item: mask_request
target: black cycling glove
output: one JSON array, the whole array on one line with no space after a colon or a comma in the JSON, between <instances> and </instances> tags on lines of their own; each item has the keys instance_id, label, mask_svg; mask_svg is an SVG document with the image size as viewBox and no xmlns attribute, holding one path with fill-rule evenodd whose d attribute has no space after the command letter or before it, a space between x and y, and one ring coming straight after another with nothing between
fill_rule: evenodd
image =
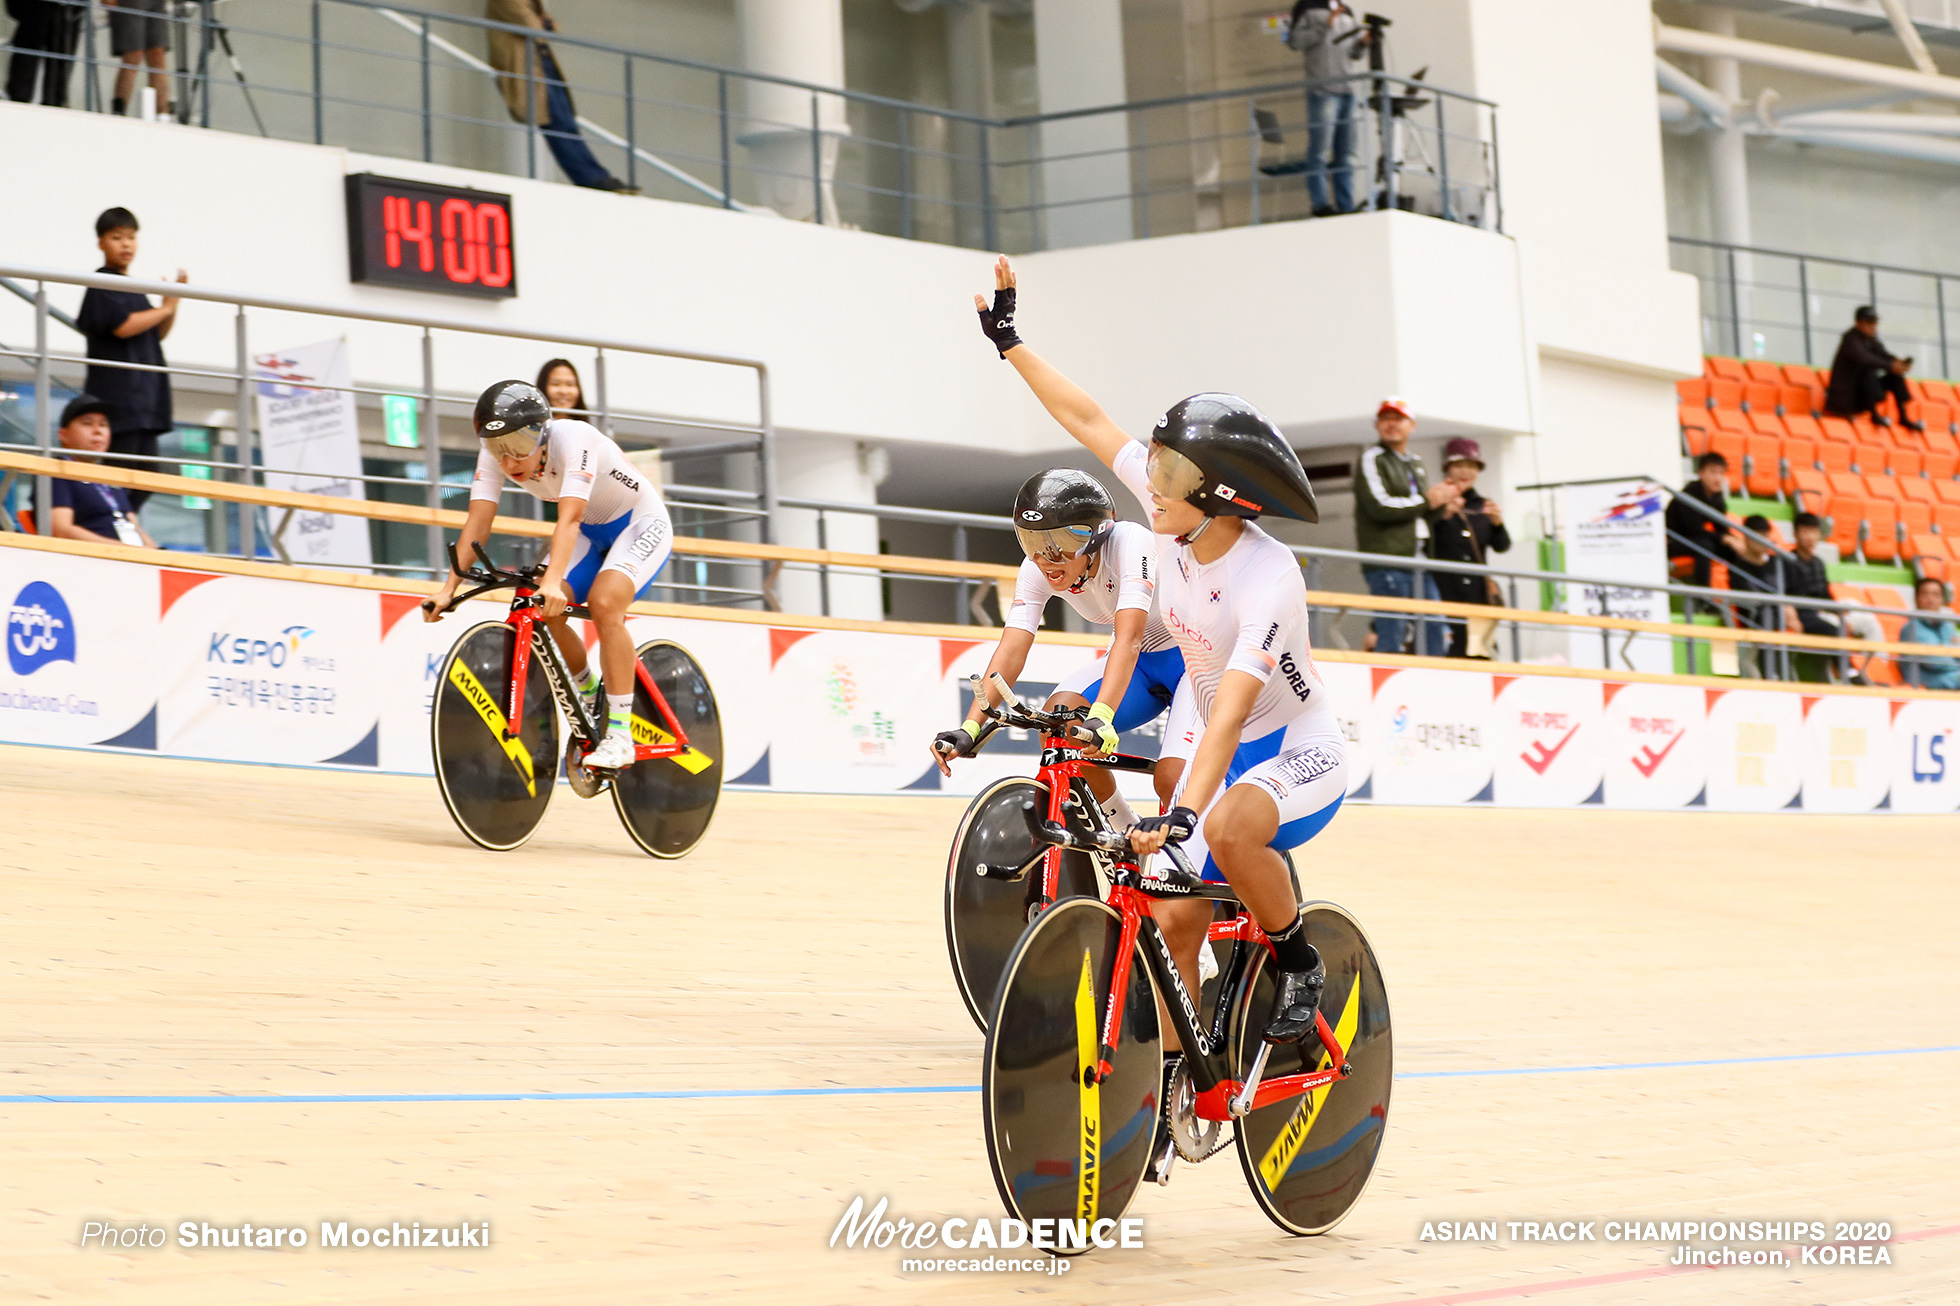
<instances>
[{"instance_id":1,"label":"black cycling glove","mask_svg":"<svg viewBox=\"0 0 1960 1306\"><path fill-rule=\"evenodd\" d=\"M973 757L977 746L977 727L971 721L963 722L961 728L940 732L934 738L934 750L940 752L948 752L961 757Z\"/></svg>"},{"instance_id":2,"label":"black cycling glove","mask_svg":"<svg viewBox=\"0 0 1960 1306\"><path fill-rule=\"evenodd\" d=\"M1165 814L1140 819L1135 827L1137 831L1148 833L1162 830L1167 831L1166 844L1181 844L1197 830L1198 815L1189 807L1177 806Z\"/></svg>"},{"instance_id":3,"label":"black cycling glove","mask_svg":"<svg viewBox=\"0 0 1960 1306\"><path fill-rule=\"evenodd\" d=\"M1017 293L1013 286L996 290L991 309L979 309L981 329L1003 358L1010 349L1023 344L1015 329L1014 321Z\"/></svg>"}]
</instances>

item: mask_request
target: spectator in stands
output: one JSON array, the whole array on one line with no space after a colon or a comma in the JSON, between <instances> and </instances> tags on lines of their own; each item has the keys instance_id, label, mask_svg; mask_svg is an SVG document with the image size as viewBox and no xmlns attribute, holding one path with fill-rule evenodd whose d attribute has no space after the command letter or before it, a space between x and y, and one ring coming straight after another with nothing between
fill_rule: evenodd
<instances>
[{"instance_id":1,"label":"spectator in stands","mask_svg":"<svg viewBox=\"0 0 1960 1306\"><path fill-rule=\"evenodd\" d=\"M1306 105L1308 134L1305 177L1314 217L1324 217L1354 211L1352 162L1357 97L1353 83L1339 83L1308 91ZM1287 34L1287 45L1304 55L1306 79L1315 83L1329 83L1350 73L1352 62L1362 56L1368 36L1343 0L1298 0L1292 11Z\"/></svg>"},{"instance_id":2,"label":"spectator in stands","mask_svg":"<svg viewBox=\"0 0 1960 1306\"><path fill-rule=\"evenodd\" d=\"M559 168L574 185L624 194L638 194L638 190L615 177L596 157L583 138L568 87L551 48L543 40L493 29L488 34L491 64L503 75L498 80L511 117L519 123L538 125ZM553 33L558 25L545 10L543 0L488 0L486 15L491 21Z\"/></svg>"},{"instance_id":3,"label":"spectator in stands","mask_svg":"<svg viewBox=\"0 0 1960 1306\"><path fill-rule=\"evenodd\" d=\"M173 328L180 300L167 296L154 308L146 295L92 287L84 296L76 324L86 337L88 357L103 364L131 363L161 368L165 363L161 342ZM171 386L166 373L92 364L86 374L85 389L113 406L113 431L110 446L112 453L155 456L159 436L173 429ZM106 262L98 272L126 276L138 249L138 220L127 208L117 207L105 210L96 221L97 242ZM155 471L155 463L114 461L110 463L147 471ZM132 491L131 500L139 509L149 492ZM175 278L180 284L188 279L181 268Z\"/></svg>"},{"instance_id":4,"label":"spectator in stands","mask_svg":"<svg viewBox=\"0 0 1960 1306\"><path fill-rule=\"evenodd\" d=\"M1379 442L1359 455L1353 478L1356 513L1357 551L1414 558L1428 533L1427 514L1462 501L1462 493L1452 481L1429 487L1421 459L1406 450L1416 423L1405 400L1390 396L1379 405L1376 421ZM1363 565L1362 574L1372 595L1405 598L1415 597L1413 572L1403 568ZM1364 648L1389 653L1403 653L1407 623L1403 618L1389 616L1376 618ZM1442 657L1446 648L1447 629L1443 621L1418 621L1423 637L1416 652ZM1427 571L1423 598L1439 598L1435 574Z\"/></svg>"},{"instance_id":5,"label":"spectator in stands","mask_svg":"<svg viewBox=\"0 0 1960 1306\"><path fill-rule=\"evenodd\" d=\"M1921 424L1909 419L1907 410L1910 394L1905 379L1913 359L1893 356L1877 338L1878 315L1872 306L1862 306L1855 310L1853 327L1843 334L1833 362L1825 406L1827 414L1848 418L1869 412L1879 425L1890 424L1873 411L1888 393L1893 396L1901 421L1912 430L1924 430Z\"/></svg>"},{"instance_id":6,"label":"spectator in stands","mask_svg":"<svg viewBox=\"0 0 1960 1306\"><path fill-rule=\"evenodd\" d=\"M1781 567L1774 553L1756 537L1769 538L1773 529L1767 518L1754 513L1742 521L1747 534L1741 534L1735 545L1738 557L1729 564L1731 589L1750 594L1774 594L1782 592ZM1734 606L1738 624L1763 630L1780 628L1779 605L1764 603L1739 603ZM1762 664L1763 645L1742 644L1737 647L1741 674L1751 678L1766 678Z\"/></svg>"},{"instance_id":7,"label":"spectator in stands","mask_svg":"<svg viewBox=\"0 0 1960 1306\"><path fill-rule=\"evenodd\" d=\"M66 106L72 67L85 9L55 0L7 0L7 13L17 21L10 40L12 48L5 88L6 97L17 102L32 102L38 73L43 105Z\"/></svg>"},{"instance_id":8,"label":"spectator in stands","mask_svg":"<svg viewBox=\"0 0 1960 1306\"><path fill-rule=\"evenodd\" d=\"M538 372L536 385L552 406L554 417L591 421L577 370L570 361L562 358L547 360Z\"/></svg>"},{"instance_id":9,"label":"spectator in stands","mask_svg":"<svg viewBox=\"0 0 1960 1306\"><path fill-rule=\"evenodd\" d=\"M1955 615L1947 606L1946 584L1937 577L1924 577L1915 586L1915 612L1904 624L1897 642L1960 647L1960 628L1956 627ZM1899 658L1901 673L1906 682L1927 689L1960 690L1960 661L1953 657L1915 657Z\"/></svg>"},{"instance_id":10,"label":"spectator in stands","mask_svg":"<svg viewBox=\"0 0 1960 1306\"><path fill-rule=\"evenodd\" d=\"M1448 483L1456 487L1461 498L1429 512L1430 555L1439 560L1484 565L1490 552L1506 552L1512 544L1499 505L1476 492L1475 480L1485 466L1477 441L1458 436L1445 444L1443 472ZM1438 571L1434 579L1439 596L1446 601L1469 604L1502 604L1496 581L1488 576ZM1471 624L1455 618L1447 624L1450 632L1447 656L1489 658L1482 637L1472 642ZM1486 638L1495 621L1479 618L1477 623L1485 628L1480 634Z\"/></svg>"},{"instance_id":11,"label":"spectator in stands","mask_svg":"<svg viewBox=\"0 0 1960 1306\"><path fill-rule=\"evenodd\" d=\"M127 490L84 480L51 479L50 532L55 538L155 548L155 542L142 528ZM57 437L74 461L97 462L110 445L112 405L85 393L70 401L63 412Z\"/></svg>"},{"instance_id":12,"label":"spectator in stands","mask_svg":"<svg viewBox=\"0 0 1960 1306\"><path fill-rule=\"evenodd\" d=\"M108 7L112 53L123 61L117 75L111 112L123 115L135 92L137 79L143 64L148 62L150 84L156 95L158 117L171 117L176 110L170 102L171 76L168 67L169 24L166 0L101 0Z\"/></svg>"},{"instance_id":13,"label":"spectator in stands","mask_svg":"<svg viewBox=\"0 0 1960 1306\"><path fill-rule=\"evenodd\" d=\"M1678 560L1684 556L1689 560L1691 584L1707 587L1713 560L1734 566L1739 558L1728 542L1726 489L1728 464L1722 453L1710 451L1696 459L1696 477L1671 499L1665 515L1670 557ZM1686 497L1713 511L1713 518L1680 501Z\"/></svg>"},{"instance_id":14,"label":"spectator in stands","mask_svg":"<svg viewBox=\"0 0 1960 1306\"><path fill-rule=\"evenodd\" d=\"M1822 522L1814 513L1797 513L1793 523L1795 539L1794 558L1785 564L1785 592L1789 597L1829 601L1834 601L1823 558L1816 552L1822 538ZM1807 607L1796 607L1795 612L1801 632L1814 636L1884 641L1884 634L1874 613L1858 611L1837 614ZM1869 655L1854 655L1848 662L1855 668L1862 668ZM1850 680L1856 684L1869 683L1860 670L1854 670Z\"/></svg>"}]
</instances>

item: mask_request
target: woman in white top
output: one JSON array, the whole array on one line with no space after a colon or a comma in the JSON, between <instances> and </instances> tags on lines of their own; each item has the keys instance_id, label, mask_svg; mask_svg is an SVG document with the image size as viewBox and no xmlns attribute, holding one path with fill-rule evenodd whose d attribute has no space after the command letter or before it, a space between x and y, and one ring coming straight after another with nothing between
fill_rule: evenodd
<instances>
[{"instance_id":1,"label":"woman in white top","mask_svg":"<svg viewBox=\"0 0 1960 1306\"><path fill-rule=\"evenodd\" d=\"M543 616L582 694L595 695L603 682L608 707L605 734L585 762L592 770L615 770L633 761L630 721L635 679L633 640L625 625L628 606L649 589L671 552L674 536L668 511L652 483L601 430L583 421L552 417L549 403L535 386L514 379L490 386L477 401L474 421L482 443L467 516L456 546L460 558L472 557L472 546L488 538L506 476L535 498L559 505L546 566L538 591ZM599 669L592 668L582 640L570 628L565 609L576 602L586 605L599 635ZM438 620L461 580L453 571L424 610L426 620Z\"/></svg>"},{"instance_id":2,"label":"woman in white top","mask_svg":"<svg viewBox=\"0 0 1960 1306\"><path fill-rule=\"evenodd\" d=\"M1289 551L1252 522L1264 512L1317 521L1312 491L1297 458L1270 422L1236 395L1199 394L1178 403L1157 423L1148 448L1119 429L1095 401L1027 347L1014 331L1015 277L1006 258L998 260L993 307L975 296L983 331L1057 421L1132 488L1149 513L1157 544L1158 614L1183 651L1195 716L1196 746L1168 813L1138 822L1132 846L1145 857L1169 842L1183 842L1208 878L1228 881L1273 944L1279 989L1263 1037L1274 1043L1296 1042L1312 1033L1325 972L1303 924L1280 850L1305 843L1330 821L1346 793L1345 743L1308 649L1304 577ZM1210 918L1209 902L1160 903L1155 910L1187 985L1197 988L1197 956Z\"/></svg>"}]
</instances>

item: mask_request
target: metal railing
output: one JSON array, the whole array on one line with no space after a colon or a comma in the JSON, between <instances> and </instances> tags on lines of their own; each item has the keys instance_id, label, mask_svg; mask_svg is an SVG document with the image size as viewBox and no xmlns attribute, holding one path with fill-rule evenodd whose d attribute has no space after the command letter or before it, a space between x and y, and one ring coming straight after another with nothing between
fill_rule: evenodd
<instances>
[{"instance_id":1,"label":"metal railing","mask_svg":"<svg viewBox=\"0 0 1960 1306\"><path fill-rule=\"evenodd\" d=\"M228 457L112 455L132 463L197 466L213 477L259 485L269 473L358 482L367 496L369 486L418 488L426 507L442 508L445 497L468 492L468 480L445 480L442 467L441 415L464 416L472 409L476 392L439 385L436 345L448 333L590 350L591 419L629 449L657 447L652 432L701 431L746 438L662 449L663 459L702 454L755 456L757 489L736 494L743 504L732 508L707 500L691 506L729 521L753 520L765 544L774 538L778 515L769 368L760 360L618 339L297 300L197 285L144 281L115 275L0 265L0 278L27 283L21 288L34 307L32 347L0 344L0 376L8 363L31 365L33 408L31 447L42 454L53 451L57 368L67 372L67 390L80 390L82 369L101 368L166 373L185 392L224 396L231 404L233 425ZM375 400L405 395L417 403L417 446L399 452L421 462L422 477L397 477L367 473L330 476L312 469L267 468L255 446L256 398L263 381L251 345L253 334L248 309L282 315L281 333L297 331L290 318L378 324L419 333L419 366L400 382L345 385L309 382L300 389L344 392ZM158 367L93 359L54 347L49 336L55 321L48 286L96 287L227 305L233 309L233 356L228 365L206 361ZM746 422L675 415L615 393L608 358L657 358L745 370L754 376L756 421ZM243 557L261 556L260 539L268 534L257 513L246 507L219 537L235 540ZM443 566L445 540L440 527L429 526L420 561L381 559L380 566L427 571ZM760 596L763 585L744 588L711 582L704 571L691 584L677 578L662 587ZM37 476L33 497L36 522L50 521L50 480ZM453 450L474 465L474 439ZM275 541L269 555L283 556Z\"/></svg>"},{"instance_id":2,"label":"metal railing","mask_svg":"<svg viewBox=\"0 0 1960 1306\"><path fill-rule=\"evenodd\" d=\"M1873 305L1881 316L1884 340L1895 355L1914 358L1916 373L1952 377L1960 346L1960 274L1902 267L1675 236L1669 238L1674 269L1696 275L1701 287L1702 341L1704 352L1828 367L1858 305Z\"/></svg>"},{"instance_id":3,"label":"metal railing","mask_svg":"<svg viewBox=\"0 0 1960 1306\"><path fill-rule=\"evenodd\" d=\"M575 134L612 175L659 198L778 213L908 238L1011 252L1255 224L1307 216L1308 97L1354 96L1352 204L1358 209L1402 209L1497 230L1502 225L1494 104L1416 80L1370 72L1320 83L1295 81L1031 116L987 117L714 65L555 32L548 35L472 16L359 0L283 0L278 4L189 0L166 15L177 56L171 76L179 122L537 178ZM79 67L86 110L110 108L99 82L120 66L105 53L101 0L57 0L84 10ZM497 71L486 60L492 33L520 38L523 64ZM575 109L577 129L551 118L560 90Z\"/></svg>"}]
</instances>

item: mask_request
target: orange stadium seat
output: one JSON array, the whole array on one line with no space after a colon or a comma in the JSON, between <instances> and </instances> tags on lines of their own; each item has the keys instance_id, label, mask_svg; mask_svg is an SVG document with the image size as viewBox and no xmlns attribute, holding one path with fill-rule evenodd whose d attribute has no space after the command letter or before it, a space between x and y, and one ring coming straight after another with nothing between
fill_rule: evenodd
<instances>
[{"instance_id":1,"label":"orange stadium seat","mask_svg":"<svg viewBox=\"0 0 1960 1306\"><path fill-rule=\"evenodd\" d=\"M1960 453L1951 450L1937 451L1929 449L1924 455L1924 473L1927 479L1937 482L1953 480L1956 472L1960 470Z\"/></svg>"},{"instance_id":2,"label":"orange stadium seat","mask_svg":"<svg viewBox=\"0 0 1960 1306\"><path fill-rule=\"evenodd\" d=\"M1863 477L1854 472L1844 471L1827 471L1826 475L1833 494L1846 494L1860 498L1865 497L1866 489Z\"/></svg>"},{"instance_id":3,"label":"orange stadium seat","mask_svg":"<svg viewBox=\"0 0 1960 1306\"><path fill-rule=\"evenodd\" d=\"M1784 418L1784 426L1791 436L1817 441L1824 438L1822 428L1816 418L1803 414L1786 414Z\"/></svg>"},{"instance_id":4,"label":"orange stadium seat","mask_svg":"<svg viewBox=\"0 0 1960 1306\"><path fill-rule=\"evenodd\" d=\"M1937 503L1932 505L1935 527L1943 535L1955 542L1960 542L1960 504Z\"/></svg>"},{"instance_id":5,"label":"orange stadium seat","mask_svg":"<svg viewBox=\"0 0 1960 1306\"><path fill-rule=\"evenodd\" d=\"M1905 501L1897 504L1898 517L1902 535L1908 539L1913 536L1932 533L1933 516L1932 505L1914 501Z\"/></svg>"},{"instance_id":6,"label":"orange stadium seat","mask_svg":"<svg viewBox=\"0 0 1960 1306\"><path fill-rule=\"evenodd\" d=\"M1860 548L1861 530L1865 523L1866 505L1862 496L1844 493L1834 489L1828 499L1826 516L1830 518L1829 541L1837 546L1841 557L1850 559L1856 556Z\"/></svg>"},{"instance_id":7,"label":"orange stadium seat","mask_svg":"<svg viewBox=\"0 0 1960 1306\"><path fill-rule=\"evenodd\" d=\"M1923 477L1916 476L1907 478L1896 478L1902 499L1908 502L1915 502L1933 506L1939 502L1936 492L1931 481Z\"/></svg>"},{"instance_id":8,"label":"orange stadium seat","mask_svg":"<svg viewBox=\"0 0 1960 1306\"><path fill-rule=\"evenodd\" d=\"M1921 387L1924 398L1930 402L1945 404L1951 407L1960 407L1960 391L1956 390L1952 383L1944 380L1926 380L1921 382Z\"/></svg>"},{"instance_id":9,"label":"orange stadium seat","mask_svg":"<svg viewBox=\"0 0 1960 1306\"><path fill-rule=\"evenodd\" d=\"M1786 417L1794 416L1811 417L1814 413L1811 393L1807 387L1785 384L1779 388L1779 408Z\"/></svg>"},{"instance_id":10,"label":"orange stadium seat","mask_svg":"<svg viewBox=\"0 0 1960 1306\"><path fill-rule=\"evenodd\" d=\"M1825 474L1811 467L1799 467L1791 466L1785 481L1784 490L1797 510L1820 513L1830 494L1830 487Z\"/></svg>"},{"instance_id":11,"label":"orange stadium seat","mask_svg":"<svg viewBox=\"0 0 1960 1306\"><path fill-rule=\"evenodd\" d=\"M1774 414L1780 398L1778 385L1759 382L1751 382L1744 385L1743 392L1743 403L1745 408L1752 413L1765 413Z\"/></svg>"},{"instance_id":12,"label":"orange stadium seat","mask_svg":"<svg viewBox=\"0 0 1960 1306\"><path fill-rule=\"evenodd\" d=\"M1776 498L1781 490L1782 439L1770 434L1757 434L1747 437L1745 445L1745 460L1742 470L1742 483L1752 497Z\"/></svg>"},{"instance_id":13,"label":"orange stadium seat","mask_svg":"<svg viewBox=\"0 0 1960 1306\"><path fill-rule=\"evenodd\" d=\"M1929 402L1923 405L1921 419L1928 432L1937 431L1952 434L1953 408L1947 404L1935 402Z\"/></svg>"},{"instance_id":14,"label":"orange stadium seat","mask_svg":"<svg viewBox=\"0 0 1960 1306\"><path fill-rule=\"evenodd\" d=\"M1863 554L1869 562L1883 565L1893 562L1897 558L1898 544L1898 525L1897 502L1890 500L1877 500L1867 499L1866 504L1866 521L1867 529L1863 542Z\"/></svg>"},{"instance_id":15,"label":"orange stadium seat","mask_svg":"<svg viewBox=\"0 0 1960 1306\"><path fill-rule=\"evenodd\" d=\"M1826 415L1817 419L1826 439L1838 441L1848 445L1855 443L1858 435L1848 419Z\"/></svg>"},{"instance_id":16,"label":"orange stadium seat","mask_svg":"<svg viewBox=\"0 0 1960 1306\"><path fill-rule=\"evenodd\" d=\"M1679 403L1706 408L1709 400L1709 384L1707 378L1703 377L1680 380L1675 383Z\"/></svg>"},{"instance_id":17,"label":"orange stadium seat","mask_svg":"<svg viewBox=\"0 0 1960 1306\"><path fill-rule=\"evenodd\" d=\"M1801 364L1784 364L1782 370L1783 378L1787 383L1808 388L1823 388L1818 372L1807 365Z\"/></svg>"},{"instance_id":18,"label":"orange stadium seat","mask_svg":"<svg viewBox=\"0 0 1960 1306\"><path fill-rule=\"evenodd\" d=\"M1721 454L1728 462L1728 486L1731 493L1739 489L1743 473L1746 448L1744 435L1727 430L1717 430L1710 433L1710 451Z\"/></svg>"},{"instance_id":19,"label":"orange stadium seat","mask_svg":"<svg viewBox=\"0 0 1960 1306\"><path fill-rule=\"evenodd\" d=\"M1793 434L1784 439L1782 443L1783 466L1781 470L1785 476L1797 469L1816 470L1817 441L1810 437Z\"/></svg>"},{"instance_id":20,"label":"orange stadium seat","mask_svg":"<svg viewBox=\"0 0 1960 1306\"><path fill-rule=\"evenodd\" d=\"M1681 430L1683 446L1689 456L1697 458L1708 450L1710 424L1706 410L1693 410L1684 407L1681 411Z\"/></svg>"},{"instance_id":21,"label":"orange stadium seat","mask_svg":"<svg viewBox=\"0 0 1960 1306\"><path fill-rule=\"evenodd\" d=\"M1749 381L1777 385L1783 381L1782 365L1764 360L1745 360L1744 371Z\"/></svg>"},{"instance_id":22,"label":"orange stadium seat","mask_svg":"<svg viewBox=\"0 0 1960 1306\"><path fill-rule=\"evenodd\" d=\"M1749 379L1742 360L1730 357L1708 356L1704 360L1704 374L1712 378L1719 378L1740 383L1745 382Z\"/></svg>"},{"instance_id":23,"label":"orange stadium seat","mask_svg":"<svg viewBox=\"0 0 1960 1306\"><path fill-rule=\"evenodd\" d=\"M1752 410L1748 414L1750 426L1755 433L1781 438L1788 434L1784 419L1772 409Z\"/></svg>"},{"instance_id":24,"label":"orange stadium seat","mask_svg":"<svg viewBox=\"0 0 1960 1306\"><path fill-rule=\"evenodd\" d=\"M1935 491L1942 503L1956 505L1960 505L1960 480L1948 479L1942 480L1936 478L1933 482Z\"/></svg>"},{"instance_id":25,"label":"orange stadium seat","mask_svg":"<svg viewBox=\"0 0 1960 1306\"><path fill-rule=\"evenodd\" d=\"M1852 446L1844 442L1832 439L1825 439L1817 443L1817 458L1820 469L1828 474L1852 474L1853 450Z\"/></svg>"},{"instance_id":26,"label":"orange stadium seat","mask_svg":"<svg viewBox=\"0 0 1960 1306\"><path fill-rule=\"evenodd\" d=\"M1723 407L1737 409L1741 407L1744 389L1742 383L1733 379L1719 378L1709 378L1708 383L1708 403L1710 407Z\"/></svg>"},{"instance_id":27,"label":"orange stadium seat","mask_svg":"<svg viewBox=\"0 0 1960 1306\"><path fill-rule=\"evenodd\" d=\"M1919 449L1895 446L1886 453L1884 464L1885 470L1895 478L1919 479L1924 465L1924 455Z\"/></svg>"},{"instance_id":28,"label":"orange stadium seat","mask_svg":"<svg viewBox=\"0 0 1960 1306\"><path fill-rule=\"evenodd\" d=\"M1738 408L1726 407L1717 407L1710 410L1713 427L1740 435L1747 435L1752 429L1749 423L1749 415Z\"/></svg>"},{"instance_id":29,"label":"orange stadium seat","mask_svg":"<svg viewBox=\"0 0 1960 1306\"><path fill-rule=\"evenodd\" d=\"M1866 487L1866 498L1874 500L1882 500L1896 504L1903 500L1904 496L1897 478L1882 474L1867 475L1862 478Z\"/></svg>"},{"instance_id":30,"label":"orange stadium seat","mask_svg":"<svg viewBox=\"0 0 1960 1306\"><path fill-rule=\"evenodd\" d=\"M1861 442L1853 446L1852 465L1854 470L1864 474L1879 473L1884 470L1886 453L1884 446L1875 442Z\"/></svg>"}]
</instances>

